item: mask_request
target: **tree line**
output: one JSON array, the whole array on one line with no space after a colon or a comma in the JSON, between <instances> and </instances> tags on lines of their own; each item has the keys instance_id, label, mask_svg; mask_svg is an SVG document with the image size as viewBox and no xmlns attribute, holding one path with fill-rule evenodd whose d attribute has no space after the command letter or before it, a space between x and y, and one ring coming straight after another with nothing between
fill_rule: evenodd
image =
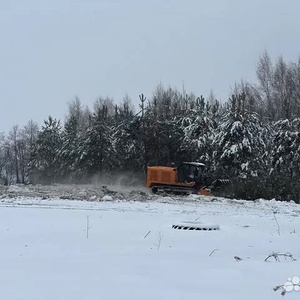
<instances>
[{"instance_id":1,"label":"tree line","mask_svg":"<svg viewBox=\"0 0 300 300\"><path fill-rule=\"evenodd\" d=\"M143 182L147 165L167 165L171 163L179 164L184 161L199 161L206 164L206 172L213 178L229 178L232 182L230 194L234 197L249 199L264 198L269 199L273 198L300 201L300 171L299 166L300 140L300 57L297 62L285 62L281 56L273 62L266 51L259 59L256 68L257 84L242 81L237 83L232 91L232 95L226 102L220 102L212 93L206 98L158 85L150 98L140 95L138 108L134 106L127 95L120 104L115 104L112 99L99 97L95 102L92 109L82 105L80 99L76 98L69 104L65 120L61 121L49 116L40 128L33 120L23 127L14 126L7 136L0 135L0 179L2 184L23 183L90 182L91 178L103 177L108 178L122 174L129 180L139 177Z\"/></svg>"}]
</instances>

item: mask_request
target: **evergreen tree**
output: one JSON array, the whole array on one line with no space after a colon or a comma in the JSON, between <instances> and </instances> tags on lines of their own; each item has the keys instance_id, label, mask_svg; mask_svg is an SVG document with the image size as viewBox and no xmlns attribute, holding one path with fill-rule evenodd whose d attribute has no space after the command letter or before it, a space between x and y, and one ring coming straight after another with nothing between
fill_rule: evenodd
<instances>
[{"instance_id":1,"label":"evergreen tree","mask_svg":"<svg viewBox=\"0 0 300 300\"><path fill-rule=\"evenodd\" d=\"M195 109L191 109L186 112L184 116L178 118L178 124L184 133L180 148L185 157L187 157L189 161L198 161L208 164L212 161L213 147L213 143L215 134L216 124L217 126L216 119L212 117L216 115L217 111L212 111L209 103L205 103L205 99L201 97L197 99L197 100Z\"/></svg>"},{"instance_id":2,"label":"evergreen tree","mask_svg":"<svg viewBox=\"0 0 300 300\"><path fill-rule=\"evenodd\" d=\"M59 174L60 164L59 155L61 148L61 128L60 121L56 120L49 116L48 120L45 120L41 130L38 134L37 140L34 147L31 159L30 166L31 166L30 175L31 181L36 182L50 183L55 181L59 179Z\"/></svg>"},{"instance_id":3,"label":"evergreen tree","mask_svg":"<svg viewBox=\"0 0 300 300\"><path fill-rule=\"evenodd\" d=\"M129 171L136 171L138 172L143 170L142 142L140 137L141 133L140 129L140 122L138 118L134 117L129 119L125 119L117 124L113 136L113 142L115 154L115 158L116 164L114 168L124 172Z\"/></svg>"},{"instance_id":4,"label":"evergreen tree","mask_svg":"<svg viewBox=\"0 0 300 300\"><path fill-rule=\"evenodd\" d=\"M272 156L272 168L270 174L272 176L273 186L273 193L287 199L293 199L299 201L300 197L300 126L300 119L289 120L285 119L286 120L280 120L274 124L275 134Z\"/></svg>"},{"instance_id":5,"label":"evergreen tree","mask_svg":"<svg viewBox=\"0 0 300 300\"><path fill-rule=\"evenodd\" d=\"M233 178L246 178L259 176L262 172L264 165L264 160L267 147L266 146L264 134L265 131L261 122L257 114L255 113L241 110L243 97L243 95L239 95L238 97L233 96L231 100L231 110L227 111L222 117L214 143L215 148L214 157L216 165L216 173Z\"/></svg>"},{"instance_id":6,"label":"evergreen tree","mask_svg":"<svg viewBox=\"0 0 300 300\"><path fill-rule=\"evenodd\" d=\"M84 178L84 170L81 169L79 162L81 155L82 157L81 148L83 139L83 135L80 131L78 119L76 116L72 115L66 121L64 126L64 130L62 134L61 142L62 144L59 155L61 163L60 164L60 173L63 178L71 180L76 180Z\"/></svg>"},{"instance_id":7,"label":"evergreen tree","mask_svg":"<svg viewBox=\"0 0 300 300\"><path fill-rule=\"evenodd\" d=\"M92 176L100 174L104 171L112 170L114 163L113 159L114 157L113 141L112 139L113 135L112 133L111 118L108 114L108 108L105 104L101 107L99 106L92 116L90 121L90 125L87 131L85 140L83 142L81 150L81 156L79 160L79 164L87 171L88 176Z\"/></svg>"}]
</instances>

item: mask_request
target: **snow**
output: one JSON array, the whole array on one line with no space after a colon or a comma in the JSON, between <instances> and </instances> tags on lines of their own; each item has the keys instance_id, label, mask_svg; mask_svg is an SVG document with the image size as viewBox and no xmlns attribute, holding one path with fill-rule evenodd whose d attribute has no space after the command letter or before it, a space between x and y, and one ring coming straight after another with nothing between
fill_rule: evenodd
<instances>
[{"instance_id":1,"label":"snow","mask_svg":"<svg viewBox=\"0 0 300 300\"><path fill-rule=\"evenodd\" d=\"M292 202L266 201L262 199L255 201L231 200L222 198L198 196L194 195L185 198L175 197L154 197L140 201L136 199L116 200L116 196L110 195L111 201L83 201L60 199L54 196L49 198L20 196L4 197L0 200L0 240L1 244L0 269L0 299L73 299L144 299L198 299L223 300L242 299L277 299L281 297L279 291L274 292L273 287L283 284L291 277L300 275L300 262L282 258L279 263L271 259L265 263L265 258L272 252L291 253L295 259L300 259L299 239L300 235L300 206ZM172 229L172 224L183 223L218 224L221 229L214 231L191 231ZM299 299L300 293L292 290L285 296L289 299Z\"/></svg>"},{"instance_id":2,"label":"snow","mask_svg":"<svg viewBox=\"0 0 300 300\"><path fill-rule=\"evenodd\" d=\"M237 121L233 122L230 132L231 135L233 135L237 132L235 131L241 130L241 129L243 126L241 122L240 121Z\"/></svg>"},{"instance_id":3,"label":"snow","mask_svg":"<svg viewBox=\"0 0 300 300\"><path fill-rule=\"evenodd\" d=\"M113 200L112 196L108 195L104 195L106 196L103 196L102 200L105 201L112 201Z\"/></svg>"},{"instance_id":4,"label":"snow","mask_svg":"<svg viewBox=\"0 0 300 300\"><path fill-rule=\"evenodd\" d=\"M248 171L249 164L248 160L246 163L242 163L241 166L241 170L246 171Z\"/></svg>"},{"instance_id":5,"label":"snow","mask_svg":"<svg viewBox=\"0 0 300 300\"><path fill-rule=\"evenodd\" d=\"M251 153L251 148L249 139L245 137L244 136L242 143L243 147L248 148Z\"/></svg>"},{"instance_id":6,"label":"snow","mask_svg":"<svg viewBox=\"0 0 300 300\"><path fill-rule=\"evenodd\" d=\"M240 148L239 145L235 145L235 144L231 146L229 153L232 154L236 154Z\"/></svg>"}]
</instances>

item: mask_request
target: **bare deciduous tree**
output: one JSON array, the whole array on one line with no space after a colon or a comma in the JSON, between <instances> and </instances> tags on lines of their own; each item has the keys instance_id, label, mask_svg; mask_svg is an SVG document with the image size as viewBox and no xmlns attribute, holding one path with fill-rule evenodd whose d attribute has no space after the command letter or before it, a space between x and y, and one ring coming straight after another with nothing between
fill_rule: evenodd
<instances>
[{"instance_id":1,"label":"bare deciduous tree","mask_svg":"<svg viewBox=\"0 0 300 300\"><path fill-rule=\"evenodd\" d=\"M28 180L29 164L31 157L32 152L34 148L34 145L37 139L38 133L39 128L37 123L32 120L30 120L24 127L22 131L21 130L20 146L21 160L20 158L21 177L22 183L26 183Z\"/></svg>"},{"instance_id":2,"label":"bare deciduous tree","mask_svg":"<svg viewBox=\"0 0 300 300\"><path fill-rule=\"evenodd\" d=\"M68 111L65 122L68 122L71 118L75 119L78 125L79 134L81 132L85 132L88 127L89 123L89 119L91 114L89 108L86 106L82 106L80 99L76 96L75 99L68 103Z\"/></svg>"},{"instance_id":3,"label":"bare deciduous tree","mask_svg":"<svg viewBox=\"0 0 300 300\"><path fill-rule=\"evenodd\" d=\"M272 62L270 57L268 53L265 51L259 59L258 63L257 64L256 72L259 83L259 89L261 92L263 96L263 100L265 103L269 117L272 120L276 119L275 118L275 112L274 101L272 95L272 91L273 71L274 73Z\"/></svg>"},{"instance_id":4,"label":"bare deciduous tree","mask_svg":"<svg viewBox=\"0 0 300 300\"><path fill-rule=\"evenodd\" d=\"M19 148L20 131L18 125L16 125L10 130L9 134L9 138L8 141L11 146L12 151L11 151L13 158L14 169L16 181L16 183L20 183L20 177L19 168L20 160L19 162L20 157Z\"/></svg>"}]
</instances>

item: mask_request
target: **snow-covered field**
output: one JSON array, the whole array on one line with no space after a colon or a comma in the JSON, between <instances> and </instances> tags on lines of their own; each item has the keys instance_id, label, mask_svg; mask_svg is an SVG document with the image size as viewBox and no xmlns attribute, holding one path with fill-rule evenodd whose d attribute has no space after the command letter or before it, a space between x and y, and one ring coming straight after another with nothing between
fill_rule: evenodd
<instances>
[{"instance_id":1,"label":"snow-covered field","mask_svg":"<svg viewBox=\"0 0 300 300\"><path fill-rule=\"evenodd\" d=\"M280 291L272 291L275 286L282 285L290 278L300 275L300 206L293 203L259 200L252 202L195 196L183 197L161 197L148 195L145 191L126 194L126 201L116 193L96 195L88 194L87 199L92 201L67 200L66 192L62 197L54 193L44 196L25 191L25 187L16 186L2 192L0 203L0 299L50 299L81 299L152 299L226 299L281 299ZM180 224L184 221L196 221L204 226L219 225L221 230L211 231L189 231L173 229L171 225ZM297 261L282 257L277 261L272 257L266 262L265 258L272 252L290 253ZM287 299L299 299L300 292L292 291L283 296Z\"/></svg>"}]
</instances>

